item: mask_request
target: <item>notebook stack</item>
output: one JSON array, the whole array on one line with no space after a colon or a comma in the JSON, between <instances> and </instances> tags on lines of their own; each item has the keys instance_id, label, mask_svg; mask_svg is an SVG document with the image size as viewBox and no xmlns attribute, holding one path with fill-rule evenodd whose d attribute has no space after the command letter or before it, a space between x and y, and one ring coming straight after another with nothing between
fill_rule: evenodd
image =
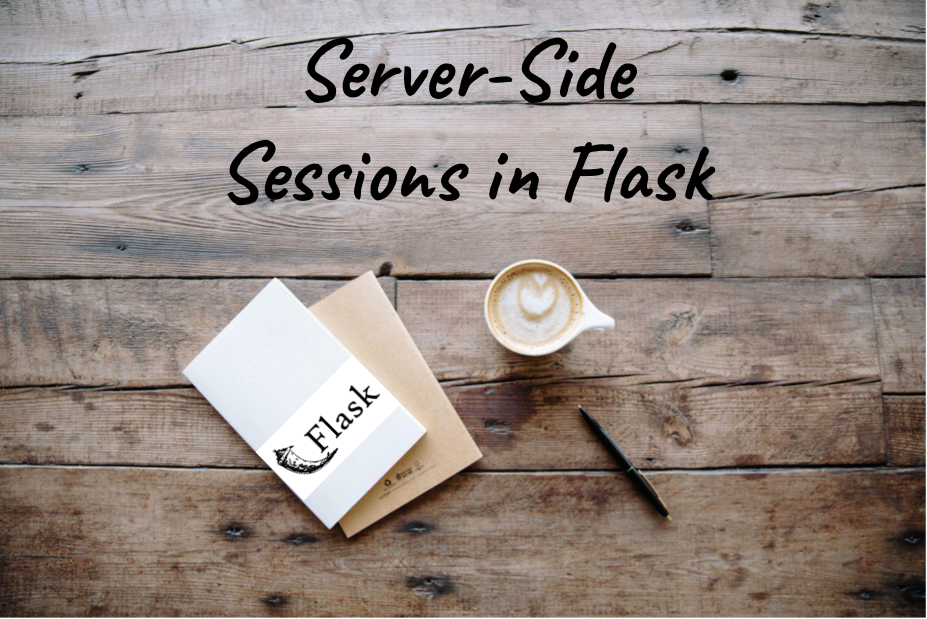
<instances>
[{"instance_id":1,"label":"notebook stack","mask_svg":"<svg viewBox=\"0 0 927 619\"><path fill-rule=\"evenodd\" d=\"M372 274L368 273L320 302L311 313L280 280L272 280L184 369L184 374L246 442L329 529L340 521L348 537L482 457Z\"/></svg>"}]
</instances>

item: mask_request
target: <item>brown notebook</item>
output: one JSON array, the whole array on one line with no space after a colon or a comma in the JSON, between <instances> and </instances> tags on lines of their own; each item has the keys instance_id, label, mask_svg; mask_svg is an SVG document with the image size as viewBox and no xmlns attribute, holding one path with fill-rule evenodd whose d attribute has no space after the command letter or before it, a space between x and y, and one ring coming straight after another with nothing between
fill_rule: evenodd
<instances>
[{"instance_id":1,"label":"brown notebook","mask_svg":"<svg viewBox=\"0 0 927 619\"><path fill-rule=\"evenodd\" d=\"M372 272L367 272L309 308L312 313L402 404L427 430L425 436L339 521L345 534L350 537L457 473L482 457L481 453L422 356Z\"/></svg>"}]
</instances>

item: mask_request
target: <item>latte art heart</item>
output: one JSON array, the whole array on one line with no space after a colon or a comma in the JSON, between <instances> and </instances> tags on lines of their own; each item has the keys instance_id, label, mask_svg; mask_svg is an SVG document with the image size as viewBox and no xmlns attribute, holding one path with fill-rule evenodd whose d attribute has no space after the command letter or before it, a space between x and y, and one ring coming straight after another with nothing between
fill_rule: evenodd
<instances>
[{"instance_id":1,"label":"latte art heart","mask_svg":"<svg viewBox=\"0 0 927 619\"><path fill-rule=\"evenodd\" d=\"M544 317L553 310L559 298L560 289L556 282L552 281L546 274L534 273L529 276L519 280L518 301L522 312L531 319L539 319Z\"/></svg>"},{"instance_id":2,"label":"latte art heart","mask_svg":"<svg viewBox=\"0 0 927 619\"><path fill-rule=\"evenodd\" d=\"M497 280L489 294L488 316L494 331L501 337L522 348L543 349L570 336L578 324L581 311L581 299L579 290L569 277L557 269L542 263L531 263L514 269Z\"/></svg>"}]
</instances>

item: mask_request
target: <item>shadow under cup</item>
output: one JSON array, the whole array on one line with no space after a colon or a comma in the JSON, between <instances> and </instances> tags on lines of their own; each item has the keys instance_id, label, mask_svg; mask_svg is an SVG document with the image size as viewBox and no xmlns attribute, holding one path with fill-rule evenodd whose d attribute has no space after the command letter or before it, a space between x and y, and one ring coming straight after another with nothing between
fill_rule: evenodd
<instances>
[{"instance_id":1,"label":"shadow under cup","mask_svg":"<svg viewBox=\"0 0 927 619\"><path fill-rule=\"evenodd\" d=\"M502 345L516 353L531 356L538 356L552 353L566 345L577 335L582 321L585 299L577 283L569 273L557 265L546 261L530 260L513 264L499 273L490 286L485 299L485 315L490 332Z\"/></svg>"}]
</instances>

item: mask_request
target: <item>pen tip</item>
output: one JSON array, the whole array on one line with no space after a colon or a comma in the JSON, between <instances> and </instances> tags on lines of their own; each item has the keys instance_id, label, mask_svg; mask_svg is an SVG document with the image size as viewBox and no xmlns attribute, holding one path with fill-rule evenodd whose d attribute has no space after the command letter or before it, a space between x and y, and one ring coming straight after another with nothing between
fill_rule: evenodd
<instances>
[{"instance_id":1,"label":"pen tip","mask_svg":"<svg viewBox=\"0 0 927 619\"><path fill-rule=\"evenodd\" d=\"M667 515L666 518L667 521L672 521L672 517L669 515Z\"/></svg>"}]
</instances>

